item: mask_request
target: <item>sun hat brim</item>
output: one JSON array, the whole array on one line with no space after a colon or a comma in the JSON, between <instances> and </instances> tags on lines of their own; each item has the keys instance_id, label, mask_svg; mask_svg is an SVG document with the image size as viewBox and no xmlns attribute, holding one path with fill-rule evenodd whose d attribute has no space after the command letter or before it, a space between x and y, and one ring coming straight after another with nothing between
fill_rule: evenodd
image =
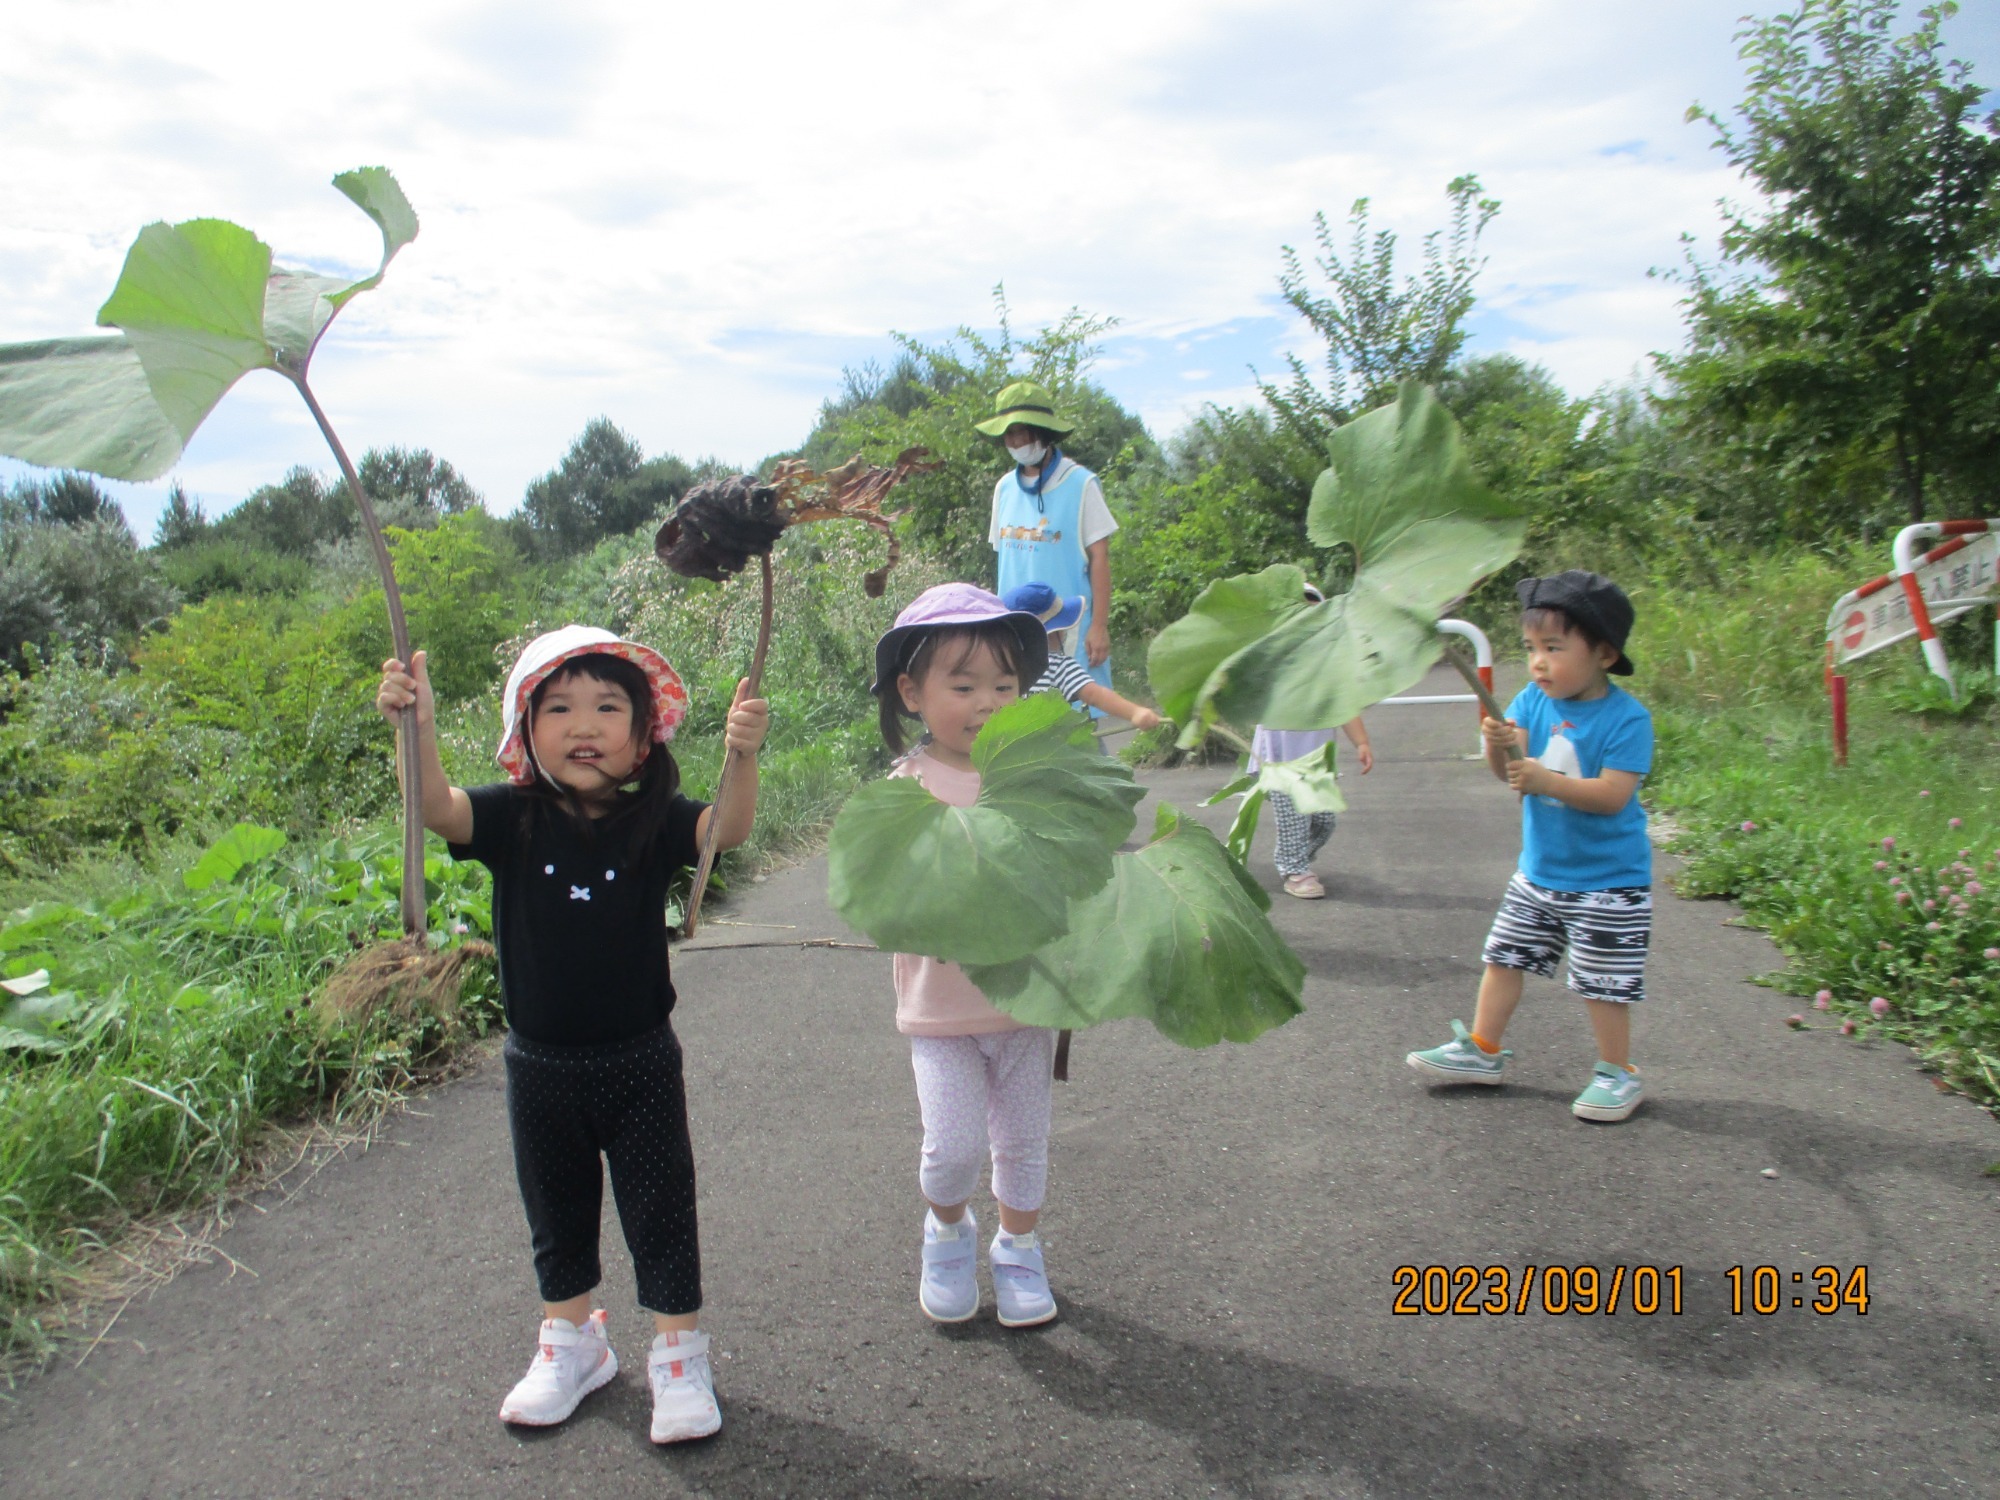
<instances>
[{"instance_id":1,"label":"sun hat brim","mask_svg":"<svg viewBox=\"0 0 2000 1500\"><path fill-rule=\"evenodd\" d=\"M1020 645L1024 688L1041 677L1048 666L1047 628L1034 613L1009 609L1000 598L977 586L956 583L936 586L922 594L899 614L896 624L878 640L875 653L875 679L870 688L871 695L893 690L912 637L931 630L1000 621L1012 628Z\"/></svg>"},{"instance_id":2,"label":"sun hat brim","mask_svg":"<svg viewBox=\"0 0 2000 1500\"><path fill-rule=\"evenodd\" d=\"M1056 411L1053 393L1036 381L1023 379L1012 381L996 393L994 415L973 425L976 431L991 437L1002 437L1009 426L1018 423L1043 430L1060 437L1074 430L1074 422Z\"/></svg>"},{"instance_id":3,"label":"sun hat brim","mask_svg":"<svg viewBox=\"0 0 2000 1500\"><path fill-rule=\"evenodd\" d=\"M1002 437L1008 428L1017 423L1047 431L1058 437L1065 436L1075 429L1075 423L1054 413L1051 409L1037 405L1013 406L991 418L974 424L975 430L985 435L996 438Z\"/></svg>"},{"instance_id":4,"label":"sun hat brim","mask_svg":"<svg viewBox=\"0 0 2000 1500\"><path fill-rule=\"evenodd\" d=\"M647 743L668 743L687 712L688 696L682 680L660 652L597 627L570 625L535 638L524 650L510 674L503 699L503 733L495 758L513 784L525 786L535 783L535 770L526 740L527 709L534 691L568 661L586 655L599 654L620 658L640 667L647 679L652 699Z\"/></svg>"},{"instance_id":5,"label":"sun hat brim","mask_svg":"<svg viewBox=\"0 0 2000 1500\"><path fill-rule=\"evenodd\" d=\"M1009 608L1037 616L1047 631L1067 629L1078 621L1087 603L1083 596L1062 597L1049 585L1039 582L1030 582L1016 587L1003 596L1003 601Z\"/></svg>"}]
</instances>

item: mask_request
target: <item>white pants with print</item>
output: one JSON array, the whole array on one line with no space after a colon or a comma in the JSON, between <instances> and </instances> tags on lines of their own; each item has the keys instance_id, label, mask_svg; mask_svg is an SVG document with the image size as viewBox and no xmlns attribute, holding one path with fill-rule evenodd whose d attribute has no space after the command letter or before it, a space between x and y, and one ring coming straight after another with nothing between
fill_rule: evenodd
<instances>
[{"instance_id":1,"label":"white pants with print","mask_svg":"<svg viewBox=\"0 0 2000 1500\"><path fill-rule=\"evenodd\" d=\"M1024 1213L1040 1210L1046 1191L1052 1107L1052 1071L1057 1032L1047 1028L1026 1028L1000 1033L960 1036L914 1036L909 1039L924 1129L920 1171L920 1188L928 1202L947 1207L968 1201L976 1189L990 1149L993 1194L1001 1204Z\"/></svg>"}]
</instances>

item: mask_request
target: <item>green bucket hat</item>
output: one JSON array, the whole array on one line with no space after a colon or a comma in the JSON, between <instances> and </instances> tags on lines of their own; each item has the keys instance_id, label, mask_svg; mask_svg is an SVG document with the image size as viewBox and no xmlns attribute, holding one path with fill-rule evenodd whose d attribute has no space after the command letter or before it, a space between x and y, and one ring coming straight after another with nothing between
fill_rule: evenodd
<instances>
[{"instance_id":1,"label":"green bucket hat","mask_svg":"<svg viewBox=\"0 0 2000 1500\"><path fill-rule=\"evenodd\" d=\"M975 424L976 431L991 437L1001 437L1009 426L1018 423L1046 430L1060 436L1073 430L1076 424L1055 412L1054 398L1046 388L1036 382L1023 380L1010 383L1000 390L995 400L995 416Z\"/></svg>"}]
</instances>

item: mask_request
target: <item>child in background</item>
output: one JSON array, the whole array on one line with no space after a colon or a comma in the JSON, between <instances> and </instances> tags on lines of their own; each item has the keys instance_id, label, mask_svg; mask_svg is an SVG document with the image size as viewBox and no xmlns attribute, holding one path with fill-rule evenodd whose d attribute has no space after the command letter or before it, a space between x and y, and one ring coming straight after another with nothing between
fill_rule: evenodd
<instances>
[{"instance_id":1,"label":"child in background","mask_svg":"<svg viewBox=\"0 0 2000 1500\"><path fill-rule=\"evenodd\" d=\"M978 1313L977 1223L969 1204L989 1152L1000 1223L988 1253L998 1318L1008 1328L1045 1323L1057 1315L1036 1230L1046 1191L1056 1030L1023 1025L995 1008L954 963L899 953L892 959L899 1031L909 1036L924 1133L918 1183L927 1203L921 1256L920 1307L935 1322L963 1322ZM969 807L981 786L969 753L980 729L995 712L1018 699L1047 666L1047 636L1041 621L975 586L955 583L930 588L906 608L876 646L876 694L883 737L894 753L905 750L904 718L920 719L927 731L915 749L898 760L890 775L915 777L938 801Z\"/></svg>"},{"instance_id":2,"label":"child in background","mask_svg":"<svg viewBox=\"0 0 2000 1500\"><path fill-rule=\"evenodd\" d=\"M1163 721L1157 711L1129 700L1090 676L1074 658L1066 654L1064 632L1079 621L1086 604L1081 595L1064 600L1047 584L1032 581L1011 589L1002 599L1008 609L1035 615L1043 624L1048 636L1048 668L1029 689L1029 693L1056 692L1067 700L1125 720L1141 731L1156 727Z\"/></svg>"},{"instance_id":3,"label":"child in background","mask_svg":"<svg viewBox=\"0 0 2000 1500\"><path fill-rule=\"evenodd\" d=\"M507 679L498 760L509 780L466 790L449 784L440 762L425 655L385 662L376 704L393 723L414 704L425 827L445 837L455 858L478 860L492 870L494 938L509 1029L505 1047L509 1124L544 1313L532 1366L503 1402L501 1420L530 1427L558 1424L619 1368L589 1294L600 1280L601 1153L606 1159L643 1306L653 1311L656 1331L649 1359L654 1443L702 1437L720 1428L706 1335L697 1329L701 1295L694 1167L683 1092L681 1048L668 1019L677 995L669 974L665 903L674 871L693 865L713 817L722 849L740 845L751 831L757 786L756 754L767 730L768 706L739 688L724 731L728 755L739 758L727 807L715 809L683 796L668 742L687 709L687 692L660 654L599 629L572 625L534 640Z\"/></svg>"},{"instance_id":4,"label":"child in background","mask_svg":"<svg viewBox=\"0 0 2000 1500\"><path fill-rule=\"evenodd\" d=\"M1277 836L1274 860L1285 893L1303 900L1323 899L1327 892L1310 865L1331 837L1337 816L1331 811L1302 814L1287 794L1273 789L1265 799L1272 812ZM1344 732L1355 751L1364 777L1372 770L1373 753L1363 719L1358 715L1339 729L1280 731L1258 725L1254 731L1248 770L1253 774L1265 764L1278 764L1306 757L1335 738L1336 732ZM1324 604L1325 596L1317 587L1307 584L1304 594L1307 604Z\"/></svg>"},{"instance_id":5,"label":"child in background","mask_svg":"<svg viewBox=\"0 0 2000 1500\"><path fill-rule=\"evenodd\" d=\"M1488 765L1523 797L1523 849L1484 948L1485 967L1472 1032L1454 1020L1454 1040L1407 1056L1410 1067L1450 1082L1499 1084L1508 1052L1499 1047L1529 971L1549 978L1567 950L1569 988L1583 997L1599 1052L1590 1083L1571 1105L1577 1118L1621 1122L1637 1110L1644 1090L1629 1057L1631 1006L1641 1000L1651 917L1651 848L1637 791L1651 764L1654 732L1646 708L1608 679L1634 670L1623 649L1635 616L1624 591L1599 574L1575 570L1518 584L1531 681L1511 702L1507 721L1482 720ZM1505 750L1511 741L1529 758L1509 761Z\"/></svg>"}]
</instances>

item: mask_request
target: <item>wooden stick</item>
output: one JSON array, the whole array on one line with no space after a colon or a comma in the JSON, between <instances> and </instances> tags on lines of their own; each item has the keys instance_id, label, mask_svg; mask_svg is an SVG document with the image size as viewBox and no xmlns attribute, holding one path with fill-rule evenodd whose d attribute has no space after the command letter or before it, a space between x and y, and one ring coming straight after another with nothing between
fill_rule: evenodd
<instances>
[{"instance_id":1,"label":"wooden stick","mask_svg":"<svg viewBox=\"0 0 2000 1500\"><path fill-rule=\"evenodd\" d=\"M1485 715L1497 721L1506 722L1506 715L1478 675L1476 667L1466 660L1460 649L1455 644L1447 643L1444 648L1444 655L1459 672L1474 691ZM1517 741L1511 738L1505 746L1507 759L1516 760L1524 758Z\"/></svg>"},{"instance_id":2,"label":"wooden stick","mask_svg":"<svg viewBox=\"0 0 2000 1500\"><path fill-rule=\"evenodd\" d=\"M734 752L726 752L709 818L708 829L695 873L682 934L684 940L694 937L705 891L714 862L721 818L737 757ZM758 697L772 629L774 577L769 552L760 555L762 578L762 610L759 631L748 679L746 698Z\"/></svg>"},{"instance_id":3,"label":"wooden stick","mask_svg":"<svg viewBox=\"0 0 2000 1500\"><path fill-rule=\"evenodd\" d=\"M427 927L424 870L424 830L422 820L421 760L416 727L415 704L402 709L399 718L398 753L400 760L403 811L400 909L405 936L422 937ZM372 505L339 439L303 378L293 380L329 446L359 510L385 592L395 655L413 673L412 647L401 598L386 541Z\"/></svg>"}]
</instances>

